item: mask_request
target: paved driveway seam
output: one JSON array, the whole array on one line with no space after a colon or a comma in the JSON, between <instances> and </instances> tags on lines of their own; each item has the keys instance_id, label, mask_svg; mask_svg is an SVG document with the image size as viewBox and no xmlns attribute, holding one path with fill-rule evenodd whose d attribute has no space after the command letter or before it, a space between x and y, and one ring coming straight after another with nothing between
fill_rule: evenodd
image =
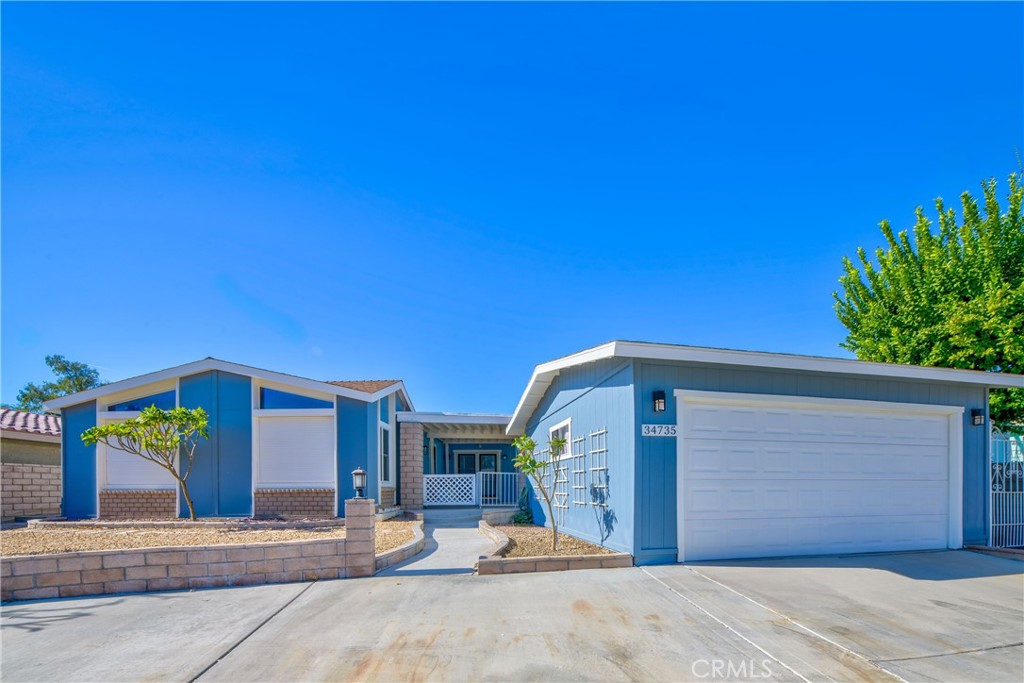
<instances>
[{"instance_id":1,"label":"paved driveway seam","mask_svg":"<svg viewBox=\"0 0 1024 683\"><path fill-rule=\"evenodd\" d=\"M797 671L753 641L748 638L711 612L687 597L680 592L649 572L646 568L641 567L641 571L646 575L692 606L699 611L719 624L737 637L743 640L792 673L806 683L812 682Z\"/></svg>"},{"instance_id":2,"label":"paved driveway seam","mask_svg":"<svg viewBox=\"0 0 1024 683\"><path fill-rule=\"evenodd\" d=\"M316 581L312 581L305 587L258 624L252 629L218 656L207 666L196 675L190 679L188 683L195 683L221 661L284 610L315 585Z\"/></svg>"},{"instance_id":3,"label":"paved driveway seam","mask_svg":"<svg viewBox=\"0 0 1024 683\"><path fill-rule=\"evenodd\" d=\"M1023 646L1024 642L1016 642L1007 644L987 647L962 650L910 657L882 659L876 660L878 662L897 662L921 660L957 655L968 654L998 650Z\"/></svg>"},{"instance_id":4,"label":"paved driveway seam","mask_svg":"<svg viewBox=\"0 0 1024 683\"><path fill-rule=\"evenodd\" d=\"M831 639L795 620L791 617L760 602L738 591L733 588L702 573L691 566L686 566L687 570L703 579L708 581L787 621L813 637L839 649L850 656L872 665L899 680L906 681L902 677L878 663L883 660L875 661Z\"/></svg>"}]
</instances>

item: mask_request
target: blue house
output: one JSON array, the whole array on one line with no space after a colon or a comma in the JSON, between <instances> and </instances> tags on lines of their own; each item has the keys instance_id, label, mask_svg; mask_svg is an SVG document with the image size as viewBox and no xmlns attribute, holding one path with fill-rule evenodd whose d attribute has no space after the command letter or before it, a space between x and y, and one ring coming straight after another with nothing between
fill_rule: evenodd
<instances>
[{"instance_id":1,"label":"blue house","mask_svg":"<svg viewBox=\"0 0 1024 683\"><path fill-rule=\"evenodd\" d=\"M634 555L637 564L734 558L952 548L985 543L988 532L988 392L991 387L1024 387L1024 376L813 357L619 341L615 341L537 366L507 426L508 435L528 434L541 445L558 435L568 443L563 452L543 454L554 462L547 483L553 490L557 526L575 535ZM536 520L546 520L547 512L534 495L532 506Z\"/></svg>"},{"instance_id":2,"label":"blue house","mask_svg":"<svg viewBox=\"0 0 1024 683\"><path fill-rule=\"evenodd\" d=\"M187 512L171 474L140 458L103 445L85 446L79 437L88 427L133 417L145 406L203 408L209 415L210 439L200 441L188 485L198 516L329 516L345 514L343 500L353 495L351 472L360 466L368 473L366 494L385 508L396 505L400 475L397 454L398 429L397 414L413 408L403 383L397 380L318 381L208 358L196 362L113 383L48 402L47 411L60 410L64 426L62 440L63 514L69 518L178 516Z\"/></svg>"}]
</instances>

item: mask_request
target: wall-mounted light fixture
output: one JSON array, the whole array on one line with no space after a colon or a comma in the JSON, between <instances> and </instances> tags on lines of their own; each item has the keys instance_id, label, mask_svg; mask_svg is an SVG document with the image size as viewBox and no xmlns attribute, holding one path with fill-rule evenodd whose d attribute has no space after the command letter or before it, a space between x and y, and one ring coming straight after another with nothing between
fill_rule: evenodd
<instances>
[{"instance_id":1,"label":"wall-mounted light fixture","mask_svg":"<svg viewBox=\"0 0 1024 683\"><path fill-rule=\"evenodd\" d=\"M359 499L363 498L364 490L366 486L366 481L367 473L360 467L352 472L353 486L356 492L356 498Z\"/></svg>"},{"instance_id":2,"label":"wall-mounted light fixture","mask_svg":"<svg viewBox=\"0 0 1024 683\"><path fill-rule=\"evenodd\" d=\"M983 426L985 423L985 414L983 410L979 409L971 409L970 416L971 414L971 424L974 426Z\"/></svg>"},{"instance_id":3,"label":"wall-mounted light fixture","mask_svg":"<svg viewBox=\"0 0 1024 683\"><path fill-rule=\"evenodd\" d=\"M653 408L654 412L662 412L666 410L666 395L664 390L656 390L652 392L653 404Z\"/></svg>"}]
</instances>

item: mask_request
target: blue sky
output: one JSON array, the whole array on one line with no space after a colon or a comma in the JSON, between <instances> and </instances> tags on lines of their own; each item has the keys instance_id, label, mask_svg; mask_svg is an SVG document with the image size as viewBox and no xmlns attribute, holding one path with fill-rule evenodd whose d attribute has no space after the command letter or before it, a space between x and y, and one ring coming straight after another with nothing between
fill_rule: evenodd
<instances>
[{"instance_id":1,"label":"blue sky","mask_svg":"<svg viewBox=\"0 0 1024 683\"><path fill-rule=\"evenodd\" d=\"M1024 5L1005 4L374 4L2 4L2 399L9 402L26 382L49 379L42 357L54 352L95 365L112 381L208 356L316 378L404 378L418 409L511 412L535 364L614 338L838 356L844 333L831 308L842 255L879 244L878 220L910 226L914 207L942 196L950 201L992 175L1004 182L1024 148Z\"/></svg>"}]
</instances>

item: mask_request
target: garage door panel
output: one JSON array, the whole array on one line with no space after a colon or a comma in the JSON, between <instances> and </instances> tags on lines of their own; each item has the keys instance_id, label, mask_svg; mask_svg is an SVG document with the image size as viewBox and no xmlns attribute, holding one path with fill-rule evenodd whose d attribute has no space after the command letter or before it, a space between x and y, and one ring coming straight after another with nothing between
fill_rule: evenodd
<instances>
[{"instance_id":1,"label":"garage door panel","mask_svg":"<svg viewBox=\"0 0 1024 683\"><path fill-rule=\"evenodd\" d=\"M948 448L931 445L913 445L827 443L815 444L796 443L788 444L727 440L693 439L685 438L684 454L689 464L688 479L716 479L728 476L741 476L761 479L780 478L848 478L886 479L897 478L947 480Z\"/></svg>"},{"instance_id":2,"label":"garage door panel","mask_svg":"<svg viewBox=\"0 0 1024 683\"><path fill-rule=\"evenodd\" d=\"M679 430L682 439L679 494L681 543L686 560L944 548L948 545L950 529L950 422L948 414L893 408L830 406L820 408L785 404L784 396L769 405L737 405L712 399L681 403Z\"/></svg>"}]
</instances>

